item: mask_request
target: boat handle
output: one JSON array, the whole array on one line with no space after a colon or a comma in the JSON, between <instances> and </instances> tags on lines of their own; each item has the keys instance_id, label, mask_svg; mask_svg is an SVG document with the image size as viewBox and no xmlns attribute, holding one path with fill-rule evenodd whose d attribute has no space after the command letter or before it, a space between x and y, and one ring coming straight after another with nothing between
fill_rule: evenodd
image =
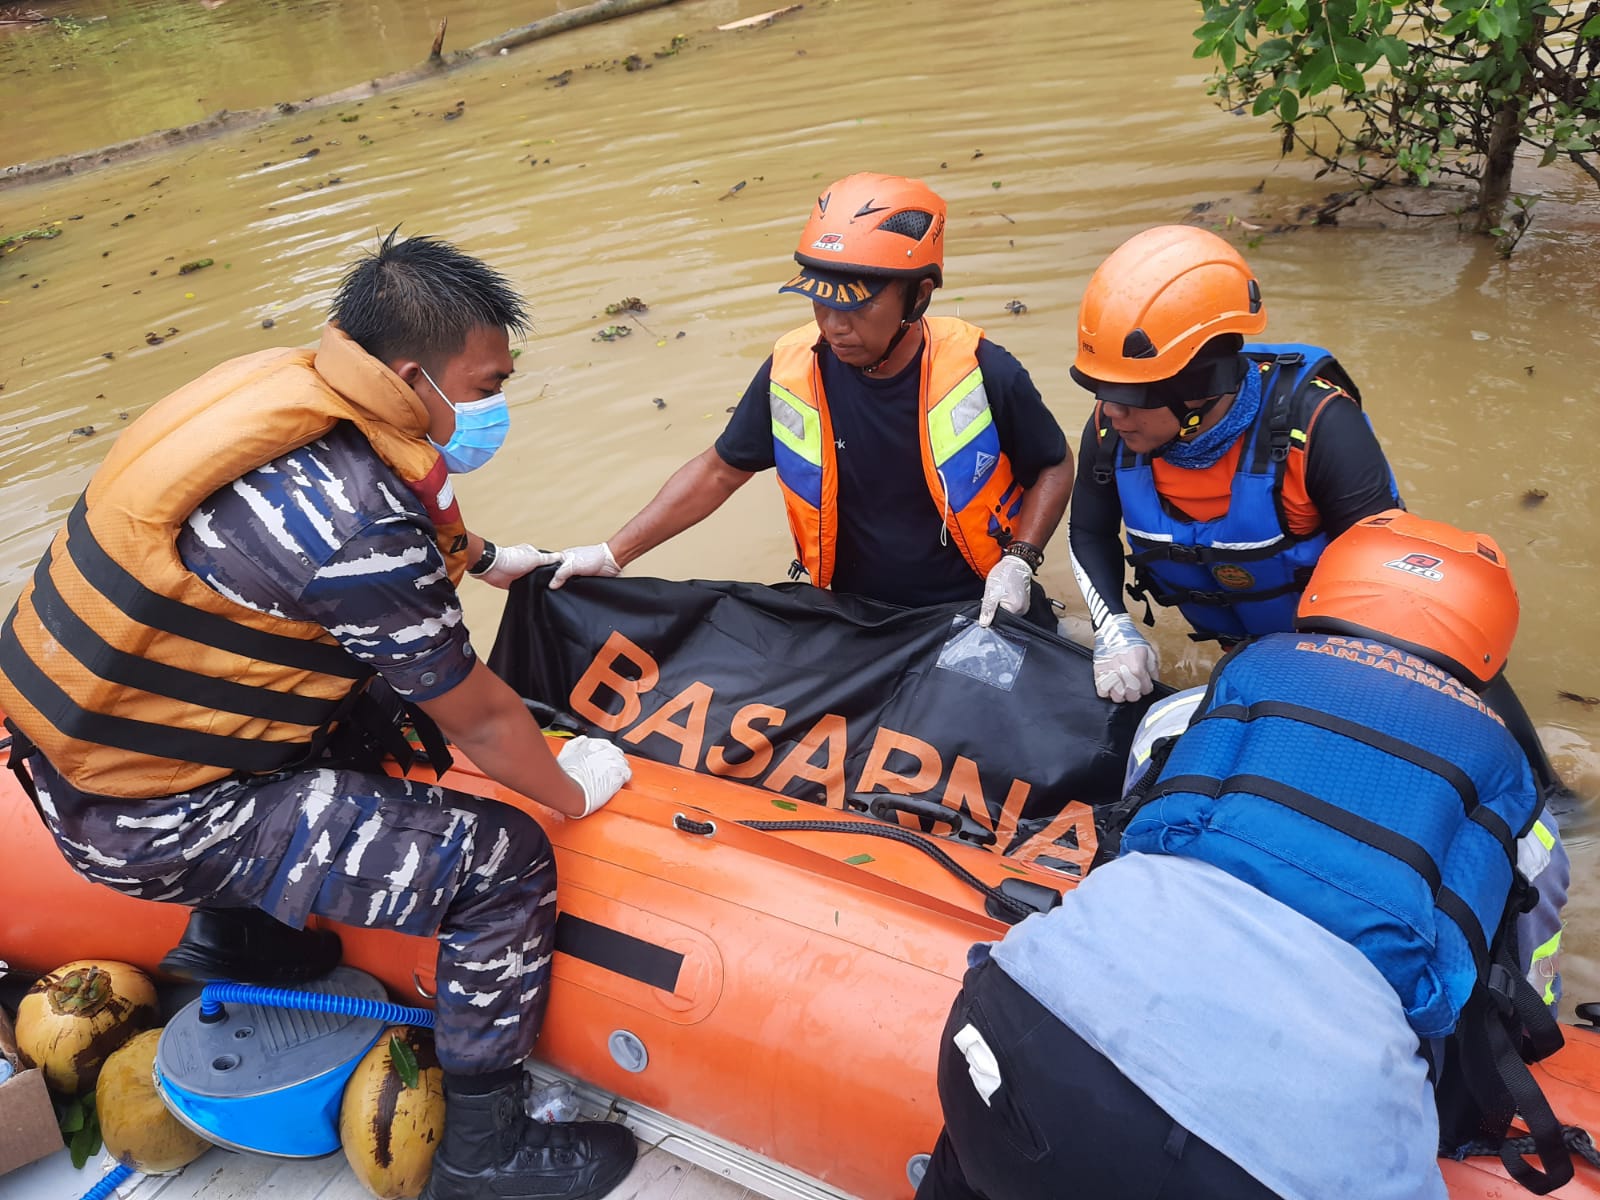
<instances>
[{"instance_id":1,"label":"boat handle","mask_svg":"<svg viewBox=\"0 0 1600 1200\"><path fill-rule=\"evenodd\" d=\"M713 836L716 832L716 825L714 821L697 821L680 812L674 814L672 822L673 826L680 831L697 836Z\"/></svg>"},{"instance_id":2,"label":"boat handle","mask_svg":"<svg viewBox=\"0 0 1600 1200\"><path fill-rule=\"evenodd\" d=\"M914 796L907 796L891 793L854 793L849 796L850 806L863 806L870 816L882 821L896 823L893 813L902 812L952 827L951 833L960 840L983 846L993 846L997 841L997 835L964 813L954 811L936 801Z\"/></svg>"}]
</instances>

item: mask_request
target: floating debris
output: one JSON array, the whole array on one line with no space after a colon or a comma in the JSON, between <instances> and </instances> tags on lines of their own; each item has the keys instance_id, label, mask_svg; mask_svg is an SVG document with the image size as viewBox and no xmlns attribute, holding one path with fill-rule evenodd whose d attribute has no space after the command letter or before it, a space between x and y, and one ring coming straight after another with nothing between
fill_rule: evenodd
<instances>
[{"instance_id":1,"label":"floating debris","mask_svg":"<svg viewBox=\"0 0 1600 1200\"><path fill-rule=\"evenodd\" d=\"M0 253L13 253L28 241L53 239L61 235L62 231L57 224L45 227L26 230L14 235L0 235Z\"/></svg>"},{"instance_id":2,"label":"floating debris","mask_svg":"<svg viewBox=\"0 0 1600 1200\"><path fill-rule=\"evenodd\" d=\"M615 315L629 313L642 313L648 311L648 305L639 298L630 296L606 306L604 311L608 315Z\"/></svg>"},{"instance_id":3,"label":"floating debris","mask_svg":"<svg viewBox=\"0 0 1600 1200\"><path fill-rule=\"evenodd\" d=\"M178 275L186 275L214 265L214 260L210 258L202 258L182 264L178 270Z\"/></svg>"},{"instance_id":4,"label":"floating debris","mask_svg":"<svg viewBox=\"0 0 1600 1200\"><path fill-rule=\"evenodd\" d=\"M1548 492L1542 488L1527 488L1522 497L1522 504L1524 508L1531 508L1536 507L1548 498Z\"/></svg>"},{"instance_id":5,"label":"floating debris","mask_svg":"<svg viewBox=\"0 0 1600 1200\"><path fill-rule=\"evenodd\" d=\"M659 410L665 409L667 405L665 399L660 397L655 397L652 401L653 405Z\"/></svg>"},{"instance_id":6,"label":"floating debris","mask_svg":"<svg viewBox=\"0 0 1600 1200\"><path fill-rule=\"evenodd\" d=\"M795 12L804 7L800 4L792 4L748 17L715 26L718 31L732 31L768 25L778 18Z\"/></svg>"},{"instance_id":7,"label":"floating debris","mask_svg":"<svg viewBox=\"0 0 1600 1200\"><path fill-rule=\"evenodd\" d=\"M71 442L84 439L93 436L96 431L96 427L91 424L74 428L66 441Z\"/></svg>"},{"instance_id":8,"label":"floating debris","mask_svg":"<svg viewBox=\"0 0 1600 1200\"><path fill-rule=\"evenodd\" d=\"M724 200L736 195L746 187L748 181L742 180L737 183L728 189L725 193L718 197L718 200Z\"/></svg>"},{"instance_id":9,"label":"floating debris","mask_svg":"<svg viewBox=\"0 0 1600 1200\"><path fill-rule=\"evenodd\" d=\"M1600 697L1583 695L1565 690L1558 690L1556 694L1559 699L1577 703L1587 708L1593 708L1600 705Z\"/></svg>"},{"instance_id":10,"label":"floating debris","mask_svg":"<svg viewBox=\"0 0 1600 1200\"><path fill-rule=\"evenodd\" d=\"M611 342L630 335L633 330L631 325L610 325L601 329L592 340L597 341Z\"/></svg>"},{"instance_id":11,"label":"floating debris","mask_svg":"<svg viewBox=\"0 0 1600 1200\"><path fill-rule=\"evenodd\" d=\"M1007 312L1014 316L1020 316L1028 312L1028 306L1020 300L1014 299L1006 303L1004 307Z\"/></svg>"},{"instance_id":12,"label":"floating debris","mask_svg":"<svg viewBox=\"0 0 1600 1200\"><path fill-rule=\"evenodd\" d=\"M260 326L262 329L267 330L274 328L276 323L274 319L270 318L266 318L261 321Z\"/></svg>"},{"instance_id":13,"label":"floating debris","mask_svg":"<svg viewBox=\"0 0 1600 1200\"><path fill-rule=\"evenodd\" d=\"M623 66L626 71L631 72L648 69L649 65L638 54L630 54L621 60Z\"/></svg>"}]
</instances>

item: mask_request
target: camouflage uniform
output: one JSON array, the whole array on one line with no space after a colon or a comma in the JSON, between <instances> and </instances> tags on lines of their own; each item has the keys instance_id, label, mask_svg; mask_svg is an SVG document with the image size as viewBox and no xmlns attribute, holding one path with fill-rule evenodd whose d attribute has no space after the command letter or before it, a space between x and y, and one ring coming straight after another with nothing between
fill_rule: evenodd
<instances>
[{"instance_id":1,"label":"camouflage uniform","mask_svg":"<svg viewBox=\"0 0 1600 1200\"><path fill-rule=\"evenodd\" d=\"M439 938L437 1046L441 1063L452 1072L475 1073L513 1065L530 1053L546 1008L555 915L555 865L547 838L534 820L515 808L434 785L329 766L221 781L179 795L134 801L80 793L37 755L32 759L42 810L62 852L79 874L137 898L210 907L255 906L298 928L312 913L344 923ZM456 594L421 506L352 428L344 427L223 487L196 510L177 542L184 564L220 593L246 606L320 624L402 695L425 702L460 684L475 663Z\"/></svg>"}]
</instances>

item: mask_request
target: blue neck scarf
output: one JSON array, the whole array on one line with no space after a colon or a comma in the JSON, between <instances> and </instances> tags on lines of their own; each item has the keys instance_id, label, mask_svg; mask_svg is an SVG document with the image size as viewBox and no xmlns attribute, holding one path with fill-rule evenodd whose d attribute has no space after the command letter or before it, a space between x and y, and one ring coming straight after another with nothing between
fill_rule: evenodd
<instances>
[{"instance_id":1,"label":"blue neck scarf","mask_svg":"<svg viewBox=\"0 0 1600 1200\"><path fill-rule=\"evenodd\" d=\"M1263 397L1262 372L1250 361L1232 404L1219 423L1188 442L1176 439L1158 452L1158 456L1175 465L1187 469L1202 469L1214 465L1259 415Z\"/></svg>"}]
</instances>

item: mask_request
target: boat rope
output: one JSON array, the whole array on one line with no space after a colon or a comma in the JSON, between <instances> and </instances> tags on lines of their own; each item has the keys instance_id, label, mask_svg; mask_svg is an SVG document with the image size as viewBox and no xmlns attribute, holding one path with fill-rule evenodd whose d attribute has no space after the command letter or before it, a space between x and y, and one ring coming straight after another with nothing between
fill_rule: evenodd
<instances>
[{"instance_id":1,"label":"boat rope","mask_svg":"<svg viewBox=\"0 0 1600 1200\"><path fill-rule=\"evenodd\" d=\"M1470 1157L1500 1157L1502 1146L1509 1147L1516 1155L1527 1156L1537 1153L1534 1139L1530 1134L1501 1140L1484 1138L1468 1143L1447 1156L1457 1161ZM1569 1151L1579 1156L1591 1165L1600 1168L1600 1148L1596 1147L1589 1133L1579 1126L1562 1125L1562 1140Z\"/></svg>"},{"instance_id":2,"label":"boat rope","mask_svg":"<svg viewBox=\"0 0 1600 1200\"><path fill-rule=\"evenodd\" d=\"M958 879L983 895L992 903L1019 921L1037 911L1035 907L1006 894L984 882L961 865L941 848L914 832L897 826L847 822L806 820L790 821L764 820L739 821L740 826L763 832L796 832L845 833L882 837L909 845L927 854Z\"/></svg>"}]
</instances>

